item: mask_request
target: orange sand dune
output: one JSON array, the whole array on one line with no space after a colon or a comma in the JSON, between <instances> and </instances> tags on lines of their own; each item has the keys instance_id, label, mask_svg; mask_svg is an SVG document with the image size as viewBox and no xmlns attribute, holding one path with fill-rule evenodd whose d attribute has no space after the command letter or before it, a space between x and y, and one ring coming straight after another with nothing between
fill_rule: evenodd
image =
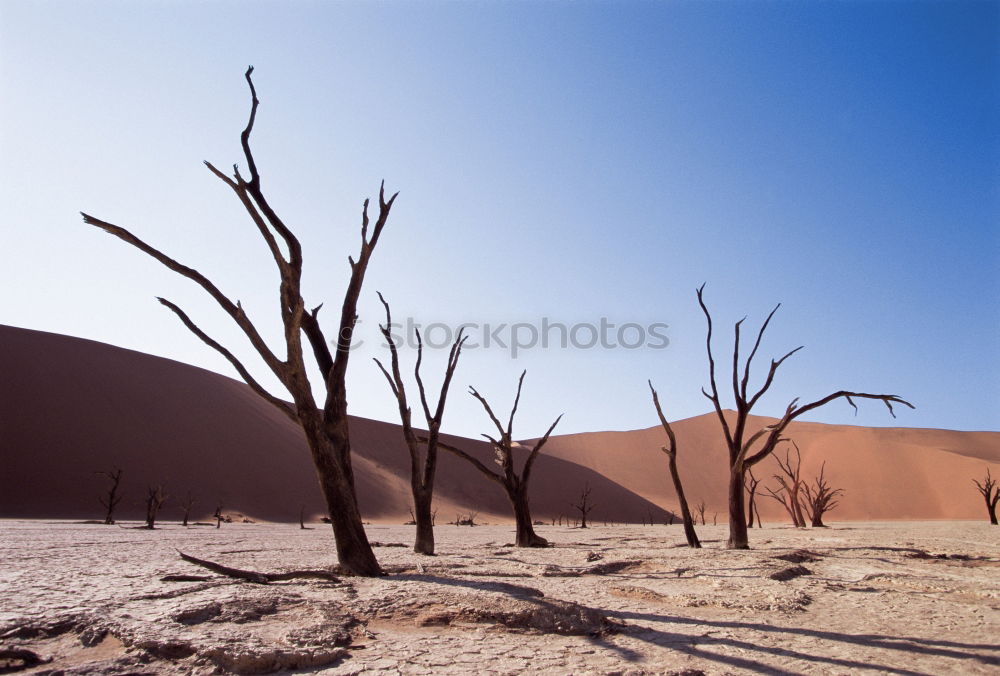
<instances>
[{"instance_id":1,"label":"orange sand dune","mask_svg":"<svg viewBox=\"0 0 1000 676\"><path fill-rule=\"evenodd\" d=\"M300 430L238 381L188 365L87 340L0 325L0 517L50 517L97 518L103 512L98 502L106 480L94 473L120 465L125 471L120 516L134 518L142 513L141 500L148 485L162 483L174 498L165 508L163 518L177 518L179 498L191 491L200 517L211 513L219 501L229 510L268 520L296 520L301 507L314 516L326 512ZM982 476L987 465L1000 477L1000 433L841 426L795 422L789 432L803 450L804 475L815 474L824 458L831 482L848 490L833 519L896 519L983 518L984 507L970 480ZM642 522L651 511L660 520L677 507L660 447L666 439L658 427L645 430L572 434L553 437L536 465L531 500L535 517L547 520L573 511L569 505L588 481L598 506L593 520ZM383 521L406 520L410 503L407 454L397 425L352 417L356 477L364 518ZM718 422L714 413L676 422L681 470L691 503L706 500L709 520L716 511L724 521L726 472ZM440 523L453 520L458 512L479 511L483 520L508 519L510 512L502 491L464 462L444 453L439 466L436 497ZM451 437L451 441L491 462L491 453L484 442ZM766 520L784 519L780 505L769 499L760 499L760 509ZM772 484L773 459L760 464L757 476ZM756 417L755 424L766 425L773 420Z\"/></svg>"},{"instance_id":2,"label":"orange sand dune","mask_svg":"<svg viewBox=\"0 0 1000 676\"><path fill-rule=\"evenodd\" d=\"M199 517L211 514L220 500L227 510L266 520L296 521L302 507L315 516L326 512L306 445L298 428L238 381L188 365L87 340L0 325L0 445L3 470L0 474L0 517L54 517L95 518L103 514L98 499L107 480L94 472L120 466L124 471L120 516L136 518L143 514L141 501L148 485L162 483L173 499L164 507L164 518L178 518L178 500L191 491ZM364 518L399 522L410 518L409 460L399 426L356 417L351 420L355 474ZM541 456L534 467L532 505L535 517L547 519L572 511L569 505L588 481L607 507L598 519L639 522L650 510L661 520L667 516L660 508L591 470L561 459ZM439 461L436 497L439 523L454 520L457 512L480 511L480 520L508 519L510 511L503 491L462 460L444 454ZM485 443L449 436L450 441L480 455L489 464L492 456Z\"/></svg>"},{"instance_id":3,"label":"orange sand dune","mask_svg":"<svg viewBox=\"0 0 1000 676\"><path fill-rule=\"evenodd\" d=\"M986 506L970 480L982 477L989 466L994 476L1000 476L1000 432L966 432L934 429L876 428L796 422L789 426L786 435L797 443L802 453L802 477L812 478L826 460L826 475L831 485L846 489L838 508L830 514L832 519L984 519ZM659 450L666 442L665 434L659 426L643 430L573 434L550 438L547 454L587 466L669 510L678 507L668 473L666 456ZM726 453L721 427L715 412L671 423L679 444L678 463L690 505L705 500L707 519L717 512L722 523L726 514ZM779 486L772 476L780 471L775 459L769 457L753 470L762 485ZM787 519L783 507L767 496L757 501L763 519L773 521ZM775 423L775 419L753 416L751 430ZM783 458L788 444L784 444L776 452ZM650 403L650 417L655 420L655 412ZM731 422L736 414L726 411Z\"/></svg>"}]
</instances>

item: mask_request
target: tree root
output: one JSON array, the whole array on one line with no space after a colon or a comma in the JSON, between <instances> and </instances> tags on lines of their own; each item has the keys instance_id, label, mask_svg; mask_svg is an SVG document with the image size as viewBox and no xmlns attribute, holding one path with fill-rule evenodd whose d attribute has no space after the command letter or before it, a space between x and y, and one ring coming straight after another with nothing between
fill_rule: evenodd
<instances>
[{"instance_id":1,"label":"tree root","mask_svg":"<svg viewBox=\"0 0 1000 676\"><path fill-rule=\"evenodd\" d=\"M257 584L267 584L274 582L303 578L318 579L339 583L340 579L327 570L299 570L280 573L264 573L233 568L209 561L190 556L178 550L178 553L182 559L188 562L208 569L219 574Z\"/></svg>"}]
</instances>

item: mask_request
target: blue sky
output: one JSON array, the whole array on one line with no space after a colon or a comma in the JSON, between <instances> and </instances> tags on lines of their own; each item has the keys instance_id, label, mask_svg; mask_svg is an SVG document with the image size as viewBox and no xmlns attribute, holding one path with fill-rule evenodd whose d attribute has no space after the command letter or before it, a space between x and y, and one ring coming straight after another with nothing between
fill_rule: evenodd
<instances>
[{"instance_id":1,"label":"blue sky","mask_svg":"<svg viewBox=\"0 0 1000 676\"><path fill-rule=\"evenodd\" d=\"M6 2L0 7L0 215L5 241L0 323L82 336L235 374L153 299L161 294L184 306L200 325L256 365L250 349L201 290L129 247L81 223L81 210L118 223L207 275L244 304L274 345L280 337L272 262L233 195L200 164L242 162L238 140L250 103L242 73L252 62L261 104L253 142L266 194L305 244L307 300L338 308L348 275L346 257L357 249L360 205L382 179L401 195L370 269L360 310L367 343L352 360L349 388L352 413L394 421L396 405L370 358L377 355L378 288L391 300L395 315L427 322L628 322L669 324L667 350L533 349L514 359L504 350L469 350L462 358L444 425L451 432L476 436L488 423L463 386L473 384L501 409L508 407L519 370L528 368L518 435L537 435L562 411L561 432L648 427L656 423L644 381L652 377L672 418L705 413L704 325L693 290L703 282L718 324L717 354L729 356L732 322L747 314L751 330L781 301L756 373L766 372L766 359L804 343L756 411L776 416L793 396L812 400L840 388L901 394L919 406L894 420L876 403L856 415L843 402L813 414L811 421L1000 430L1000 4L983 2L500 3ZM444 354L428 355L428 379L437 381Z\"/></svg>"}]
</instances>

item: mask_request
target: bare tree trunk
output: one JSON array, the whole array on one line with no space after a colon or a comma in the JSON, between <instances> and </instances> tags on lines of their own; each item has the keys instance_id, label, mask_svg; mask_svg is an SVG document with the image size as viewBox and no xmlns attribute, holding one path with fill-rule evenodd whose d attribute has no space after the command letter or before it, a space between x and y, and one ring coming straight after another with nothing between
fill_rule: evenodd
<instances>
[{"instance_id":1,"label":"bare tree trunk","mask_svg":"<svg viewBox=\"0 0 1000 676\"><path fill-rule=\"evenodd\" d=\"M658 395L650 380L648 380L653 402L662 426L668 438L668 444L660 449L668 456L668 464L671 477L678 499L683 521L685 535L688 546L692 548L701 548L701 544L697 536L694 526L694 521L685 496L677 464L677 454L678 450L676 437L669 422L663 412ZM671 511L670 518L670 525L673 525L674 515Z\"/></svg>"},{"instance_id":2,"label":"bare tree trunk","mask_svg":"<svg viewBox=\"0 0 1000 676\"><path fill-rule=\"evenodd\" d=\"M415 510L414 518L416 529L414 552L420 554L431 555L435 554L435 543L432 510L432 499L433 495L431 491L413 491Z\"/></svg>"},{"instance_id":3,"label":"bare tree trunk","mask_svg":"<svg viewBox=\"0 0 1000 676\"><path fill-rule=\"evenodd\" d=\"M342 443L348 447L346 456L334 452L331 442L325 435L317 435L310 445L319 480L326 502L334 535L339 564L346 570L357 575L368 576L382 575L381 570L367 537L355 494L353 473L349 461L349 443L342 439ZM344 467L345 456L348 461ZM346 418L343 425L346 429Z\"/></svg>"},{"instance_id":4,"label":"bare tree trunk","mask_svg":"<svg viewBox=\"0 0 1000 676\"><path fill-rule=\"evenodd\" d=\"M526 490L516 490L508 495L513 508L516 525L516 536L515 545L519 547L547 547L549 542L534 532Z\"/></svg>"},{"instance_id":5,"label":"bare tree trunk","mask_svg":"<svg viewBox=\"0 0 1000 676\"><path fill-rule=\"evenodd\" d=\"M694 527L694 521L685 496L676 460L676 452L668 454L670 472L674 487L678 498L686 540L689 547L694 548L701 548L701 544ZM670 523L673 524L673 515L671 512L671 518Z\"/></svg>"},{"instance_id":6,"label":"bare tree trunk","mask_svg":"<svg viewBox=\"0 0 1000 676\"><path fill-rule=\"evenodd\" d=\"M727 542L727 549L749 549L747 523L744 504L745 497L744 492L744 479L743 472L739 470L733 470L733 474L730 478L728 495L729 513L729 536Z\"/></svg>"},{"instance_id":7,"label":"bare tree trunk","mask_svg":"<svg viewBox=\"0 0 1000 676\"><path fill-rule=\"evenodd\" d=\"M747 524L749 529L754 527L755 515L759 524L759 513L756 509L756 503L755 498L759 481L753 474L752 470L748 470L745 479L749 479L749 487L747 490L748 501L747 510L748 519Z\"/></svg>"}]
</instances>

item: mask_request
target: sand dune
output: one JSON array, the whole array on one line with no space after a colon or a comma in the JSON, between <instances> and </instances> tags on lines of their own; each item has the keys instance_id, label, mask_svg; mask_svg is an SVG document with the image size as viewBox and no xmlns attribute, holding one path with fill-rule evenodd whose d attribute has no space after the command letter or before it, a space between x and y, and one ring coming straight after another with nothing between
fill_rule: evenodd
<instances>
[{"instance_id":1,"label":"sand dune","mask_svg":"<svg viewBox=\"0 0 1000 676\"><path fill-rule=\"evenodd\" d=\"M146 485L164 483L169 494L179 498L191 491L199 516L211 513L219 501L229 510L268 520L296 520L301 507L311 514L323 514L324 506L300 430L236 380L181 363L78 338L0 326L0 449L4 468L0 478L0 517L97 518L104 480L94 472L117 466L124 468L122 516L138 517ZM831 482L848 490L836 519L892 519L981 518L984 510L970 478L981 476L987 463L1000 476L1000 433L840 426L796 422L789 432L802 448L805 474L813 474L825 458ZM660 447L665 439L658 427L645 430L572 434L553 437L536 466L532 502L535 517L544 520L572 511L569 504L587 481L601 505L594 519L641 522L652 511L659 519L676 506ZM354 417L355 475L365 519L396 522L409 516L408 458L397 425ZM706 500L709 518L717 511L723 520L725 472L718 422L712 414L676 422L681 468L692 501ZM491 521L509 518L504 494L465 463L446 455L439 465L437 501L440 522L453 520L457 513L472 510ZM489 458L491 453L483 442L452 437L451 441ZM760 500L762 515L772 521L783 516L777 502ZM166 506L164 517L177 518L177 500ZM757 475L768 477L775 469L768 460Z\"/></svg>"},{"instance_id":2,"label":"sand dune","mask_svg":"<svg viewBox=\"0 0 1000 676\"><path fill-rule=\"evenodd\" d=\"M983 518L986 510L970 479L982 477L988 465L996 477L1000 472L1000 432L966 432L930 429L876 428L796 422L788 428L787 436L796 441L802 451L802 477L813 477L826 460L826 476L832 485L844 488L846 492L832 519L950 519ZM669 510L677 507L667 471L666 457L659 450L666 442L666 435L659 426L643 430L573 434L551 438L546 450L549 454L587 466ZM717 416L712 413L672 423L679 445L678 462L690 503L706 500L708 517L717 512L722 520L726 511L726 453ZM763 483L778 488L773 476L780 469L771 457L758 465L754 473ZM784 510L776 501L766 498L758 500L763 519L785 519ZM775 423L775 419L754 416L753 430ZM784 444L778 451L784 458Z\"/></svg>"},{"instance_id":3,"label":"sand dune","mask_svg":"<svg viewBox=\"0 0 1000 676\"><path fill-rule=\"evenodd\" d=\"M325 507L300 430L241 383L203 369L91 341L18 328L0 327L0 443L4 469L0 479L0 516L94 518L102 512L98 500L106 480L94 472L118 466L124 469L121 515L136 518L142 513L141 500L148 485L163 483L171 496L182 497L191 491L199 516L210 515L219 501L228 510L267 520L296 520L302 506L312 515L325 514ZM398 522L410 517L409 461L399 426L357 417L351 419L355 473L364 518ZM662 519L666 514L636 494L589 469L558 458L541 456L534 467L532 506L536 517L547 518L570 511L569 503L587 482L612 506L600 518L639 521L651 509ZM440 522L453 520L458 512L478 511L482 520L506 518L510 511L504 493L465 462L447 455L439 460L436 499ZM449 436L450 440L489 460L492 455L485 443ZM177 499L165 505L164 517L176 519L179 509Z\"/></svg>"}]
</instances>

